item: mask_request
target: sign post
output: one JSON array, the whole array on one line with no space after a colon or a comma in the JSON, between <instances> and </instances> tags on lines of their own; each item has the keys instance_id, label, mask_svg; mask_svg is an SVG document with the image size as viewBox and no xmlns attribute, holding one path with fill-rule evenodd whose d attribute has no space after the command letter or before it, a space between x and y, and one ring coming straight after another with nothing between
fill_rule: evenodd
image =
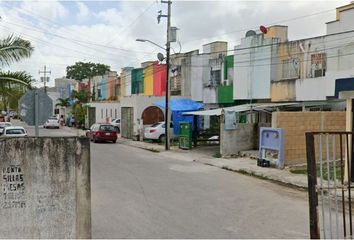
<instances>
[{"instance_id":1,"label":"sign post","mask_svg":"<svg viewBox=\"0 0 354 240\"><path fill-rule=\"evenodd\" d=\"M38 137L39 135L39 125L44 124L53 113L53 103L51 98L42 90L29 90L25 95L20 98L19 103L19 109L21 118L30 126L35 126L35 136Z\"/></svg>"}]
</instances>

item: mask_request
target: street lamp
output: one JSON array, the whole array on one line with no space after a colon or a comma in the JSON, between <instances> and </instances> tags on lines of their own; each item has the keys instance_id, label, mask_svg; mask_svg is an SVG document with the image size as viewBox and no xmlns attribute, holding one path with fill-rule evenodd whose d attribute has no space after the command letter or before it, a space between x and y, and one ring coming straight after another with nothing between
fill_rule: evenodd
<instances>
[{"instance_id":1,"label":"street lamp","mask_svg":"<svg viewBox=\"0 0 354 240\"><path fill-rule=\"evenodd\" d=\"M171 43L167 42L167 48L165 48L149 40L145 39L136 39L136 41L143 42L148 42L166 51L166 89L165 108L165 150L169 150L170 148L170 127L169 108L170 103L169 99L170 97L169 84L169 66L170 44ZM161 61L160 57L158 57L160 61ZM163 54L158 54L161 55Z\"/></svg>"},{"instance_id":2,"label":"street lamp","mask_svg":"<svg viewBox=\"0 0 354 240\"><path fill-rule=\"evenodd\" d=\"M145 39L136 39L136 41L141 42L148 42L166 51L166 48L163 47L152 41Z\"/></svg>"}]
</instances>

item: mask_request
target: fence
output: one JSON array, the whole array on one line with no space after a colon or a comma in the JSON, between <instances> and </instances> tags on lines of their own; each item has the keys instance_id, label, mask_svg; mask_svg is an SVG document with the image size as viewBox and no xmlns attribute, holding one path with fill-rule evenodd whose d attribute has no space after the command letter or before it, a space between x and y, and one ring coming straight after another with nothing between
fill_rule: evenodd
<instances>
[{"instance_id":1,"label":"fence","mask_svg":"<svg viewBox=\"0 0 354 240\"><path fill-rule=\"evenodd\" d=\"M306 134L306 148L307 160L309 204L310 222L310 238L345 238L353 236L352 217L352 181L353 163L352 165L353 147L353 132L311 132Z\"/></svg>"}]
</instances>

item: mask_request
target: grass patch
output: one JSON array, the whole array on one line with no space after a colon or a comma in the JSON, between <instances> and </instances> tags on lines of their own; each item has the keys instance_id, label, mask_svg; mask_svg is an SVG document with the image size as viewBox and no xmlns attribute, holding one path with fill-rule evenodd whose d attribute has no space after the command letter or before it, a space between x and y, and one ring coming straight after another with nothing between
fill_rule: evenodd
<instances>
[{"instance_id":1,"label":"grass patch","mask_svg":"<svg viewBox=\"0 0 354 240\"><path fill-rule=\"evenodd\" d=\"M340 162L336 162L336 167L334 170L334 164L335 163L331 162L329 164L329 179L333 180L334 178L334 174L336 174L336 178L337 180L341 180L341 167ZM327 180L328 178L328 170L327 165L325 162L322 166L322 175L324 180ZM302 174L307 175L307 168L303 168L301 169L290 169L290 172L296 174ZM321 170L319 165L316 166L317 177L320 177L321 175Z\"/></svg>"},{"instance_id":2,"label":"grass patch","mask_svg":"<svg viewBox=\"0 0 354 240\"><path fill-rule=\"evenodd\" d=\"M212 156L215 158L220 158L223 156L219 153L221 152L215 152Z\"/></svg>"}]
</instances>

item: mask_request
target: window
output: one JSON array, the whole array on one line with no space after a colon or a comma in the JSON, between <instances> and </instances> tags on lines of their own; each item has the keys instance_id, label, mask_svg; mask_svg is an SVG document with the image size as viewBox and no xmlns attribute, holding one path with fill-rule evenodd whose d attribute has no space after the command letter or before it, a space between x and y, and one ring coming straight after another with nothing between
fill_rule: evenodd
<instances>
[{"instance_id":1,"label":"window","mask_svg":"<svg viewBox=\"0 0 354 240\"><path fill-rule=\"evenodd\" d=\"M112 109L110 109L110 117L114 116L112 114Z\"/></svg>"},{"instance_id":2,"label":"window","mask_svg":"<svg viewBox=\"0 0 354 240\"><path fill-rule=\"evenodd\" d=\"M101 109L101 118L103 118L103 109Z\"/></svg>"},{"instance_id":3,"label":"window","mask_svg":"<svg viewBox=\"0 0 354 240\"><path fill-rule=\"evenodd\" d=\"M108 109L106 109L106 115L105 115L107 119L108 115Z\"/></svg>"},{"instance_id":4,"label":"window","mask_svg":"<svg viewBox=\"0 0 354 240\"><path fill-rule=\"evenodd\" d=\"M211 70L211 81L214 86L220 85L221 83L221 70Z\"/></svg>"},{"instance_id":5,"label":"window","mask_svg":"<svg viewBox=\"0 0 354 240\"><path fill-rule=\"evenodd\" d=\"M326 68L326 54L324 53L317 53L311 55L311 75L313 78L325 76Z\"/></svg>"},{"instance_id":6,"label":"window","mask_svg":"<svg viewBox=\"0 0 354 240\"><path fill-rule=\"evenodd\" d=\"M297 59L288 59L282 61L282 78L285 79L294 79L299 77L299 60Z\"/></svg>"},{"instance_id":7,"label":"window","mask_svg":"<svg viewBox=\"0 0 354 240\"><path fill-rule=\"evenodd\" d=\"M115 118L117 118L117 109L115 109Z\"/></svg>"},{"instance_id":8,"label":"window","mask_svg":"<svg viewBox=\"0 0 354 240\"><path fill-rule=\"evenodd\" d=\"M22 129L8 129L7 131L6 129L6 134L23 134L26 132Z\"/></svg>"}]
</instances>

